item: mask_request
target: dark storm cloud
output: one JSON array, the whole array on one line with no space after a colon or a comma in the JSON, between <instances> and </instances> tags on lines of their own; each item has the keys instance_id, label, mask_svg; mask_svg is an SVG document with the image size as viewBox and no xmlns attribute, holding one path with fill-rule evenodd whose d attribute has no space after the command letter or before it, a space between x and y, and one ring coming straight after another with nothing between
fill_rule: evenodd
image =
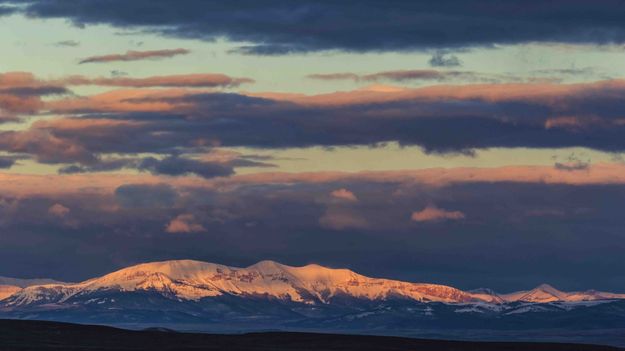
<instances>
[{"instance_id":1,"label":"dark storm cloud","mask_svg":"<svg viewBox=\"0 0 625 351\"><path fill-rule=\"evenodd\" d=\"M272 259L295 265L314 262L335 267L348 267L367 275L449 284L464 288L490 287L503 291L527 288L545 282L567 289L587 289L622 290L623 241L621 206L625 193L623 185L568 185L495 182L430 186L408 182L353 178L349 179L311 182L293 181L282 184L257 183L214 189L138 184L123 185L115 189L112 200L105 193L0 197L0 267L4 267L2 275L34 274L69 280L78 280L142 261L189 258L235 265L247 265L263 259ZM463 214L462 220L430 221L411 221L413 214L429 207ZM193 225L203 229L180 236L168 233L168 223L182 216L193 219ZM354 200L337 199L333 194L339 189L353 195ZM45 244L23 249L24 240ZM52 215L51 209L61 207L65 216ZM11 254L17 247L21 257ZM54 259L60 255L65 257L61 262ZM111 201L121 206L116 210Z\"/></svg>"},{"instance_id":2,"label":"dark storm cloud","mask_svg":"<svg viewBox=\"0 0 625 351\"><path fill-rule=\"evenodd\" d=\"M423 1L392 0L388 1L296 1L273 0L265 1L239 0L226 3L219 1L192 0L182 3L170 0L138 0L134 1L116 0L101 1L83 0L29 0L24 11L30 16L41 18L66 18L78 25L93 24L108 24L123 28L143 28L167 35L211 41L223 37L233 40L254 43L239 49L242 53L266 55L334 49L352 51L390 51L435 48L482 46L535 42L584 43L596 44L625 43L624 6L619 0L586 1L582 0L532 1L462 0Z\"/></svg>"}]
</instances>

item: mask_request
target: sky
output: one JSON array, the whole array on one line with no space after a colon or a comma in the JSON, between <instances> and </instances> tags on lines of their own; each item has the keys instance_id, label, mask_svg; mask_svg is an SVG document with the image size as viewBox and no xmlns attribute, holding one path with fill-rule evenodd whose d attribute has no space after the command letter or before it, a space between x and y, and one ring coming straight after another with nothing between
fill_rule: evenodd
<instances>
[{"instance_id":1,"label":"sky","mask_svg":"<svg viewBox=\"0 0 625 351\"><path fill-rule=\"evenodd\" d=\"M0 1L0 276L78 281L137 263L172 259L194 259L242 267L267 258L291 265L316 263L332 267L346 267L369 276L446 284L467 290L486 286L505 293L548 283L565 290L599 289L625 293L625 205L625 4L618 0L491 1L296 1L44 0Z\"/></svg>"}]
</instances>

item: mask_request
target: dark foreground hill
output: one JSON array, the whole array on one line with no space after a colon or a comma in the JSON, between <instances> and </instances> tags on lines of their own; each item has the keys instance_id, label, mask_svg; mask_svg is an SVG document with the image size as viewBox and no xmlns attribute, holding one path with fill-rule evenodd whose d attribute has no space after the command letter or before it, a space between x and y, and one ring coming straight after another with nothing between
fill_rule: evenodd
<instances>
[{"instance_id":1,"label":"dark foreground hill","mask_svg":"<svg viewBox=\"0 0 625 351\"><path fill-rule=\"evenodd\" d=\"M14 320L0 320L0 350L224 350L284 351L307 350L334 350L338 351L357 350L369 350L382 351L386 350L453 351L473 350L478 351L534 350L555 351L583 351L600 350L610 351L623 350L614 347L590 345L545 343L466 342L416 339L392 337L302 333L286 333L278 332L231 335L192 333L182 333L165 330L154 330L134 331L103 326L83 325L53 322Z\"/></svg>"}]
</instances>

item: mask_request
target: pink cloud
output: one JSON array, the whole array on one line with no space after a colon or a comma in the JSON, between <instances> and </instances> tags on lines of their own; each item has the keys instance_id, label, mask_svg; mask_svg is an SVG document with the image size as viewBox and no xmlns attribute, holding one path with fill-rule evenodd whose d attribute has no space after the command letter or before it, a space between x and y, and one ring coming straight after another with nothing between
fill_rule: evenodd
<instances>
[{"instance_id":1,"label":"pink cloud","mask_svg":"<svg viewBox=\"0 0 625 351\"><path fill-rule=\"evenodd\" d=\"M53 205L48 209L48 213L57 217L62 218L66 216L70 213L70 209L61 204L57 203Z\"/></svg>"},{"instance_id":2,"label":"pink cloud","mask_svg":"<svg viewBox=\"0 0 625 351\"><path fill-rule=\"evenodd\" d=\"M46 103L46 108L57 113L68 113L84 111L119 112L153 112L179 110L191 107L190 104L171 102L166 100L193 94L192 92L185 89L176 88L174 89L124 89L114 90L86 97L74 97L55 100Z\"/></svg>"},{"instance_id":3,"label":"pink cloud","mask_svg":"<svg viewBox=\"0 0 625 351\"><path fill-rule=\"evenodd\" d=\"M380 86L367 87L351 91L344 91L313 95L286 93L274 93L270 92L249 94L255 96L284 101L288 101L310 106L334 106L377 103L411 100L438 101L450 100L478 100L488 102L521 101L536 102L557 107L561 99L573 97L583 97L592 94L617 94L625 89L625 80L616 79L589 83L559 84L550 82L528 83L514 83L494 84L490 83L458 85L444 84L415 88L408 88L393 86Z\"/></svg>"},{"instance_id":4,"label":"pink cloud","mask_svg":"<svg viewBox=\"0 0 625 351\"><path fill-rule=\"evenodd\" d=\"M79 64L92 63L99 63L119 61L134 61L139 60L172 57L178 55L184 55L190 53L190 50L179 48L177 49L171 49L147 51L128 51L124 54L114 54L88 57L80 61Z\"/></svg>"},{"instance_id":5,"label":"pink cloud","mask_svg":"<svg viewBox=\"0 0 625 351\"><path fill-rule=\"evenodd\" d=\"M421 211L416 211L412 213L411 218L412 221L421 222L435 222L451 220L460 220L465 218L465 214L459 211L450 211L443 209L438 208L433 205L429 205Z\"/></svg>"},{"instance_id":6,"label":"pink cloud","mask_svg":"<svg viewBox=\"0 0 625 351\"><path fill-rule=\"evenodd\" d=\"M339 189L335 190L329 194L334 198L346 201L353 202L357 202L358 200L354 193L344 188Z\"/></svg>"},{"instance_id":7,"label":"pink cloud","mask_svg":"<svg viewBox=\"0 0 625 351\"><path fill-rule=\"evenodd\" d=\"M207 230L200 224L198 223L195 218L192 214L181 214L172 220L168 223L165 229L169 233L187 233L202 232Z\"/></svg>"}]
</instances>

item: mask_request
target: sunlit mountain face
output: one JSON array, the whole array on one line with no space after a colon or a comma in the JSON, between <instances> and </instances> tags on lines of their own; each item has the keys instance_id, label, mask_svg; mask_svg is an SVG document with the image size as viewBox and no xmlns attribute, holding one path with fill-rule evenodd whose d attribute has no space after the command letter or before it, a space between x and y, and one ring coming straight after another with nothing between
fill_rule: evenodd
<instances>
[{"instance_id":1,"label":"sunlit mountain face","mask_svg":"<svg viewBox=\"0 0 625 351\"><path fill-rule=\"evenodd\" d=\"M512 329L518 334L513 339L535 338L536 329L578 330L585 327L590 339L593 333L604 333L604 342L621 345L623 340L601 330L625 327L625 294L594 291L563 292L547 284L542 284L534 289L501 295L487 288L464 291L444 285L366 277L348 269L334 269L314 264L298 267L289 266L272 261L262 261L245 268L188 260L177 260L136 265L78 283L68 283L40 280L19 280L3 278L5 284L15 283L22 286L1 285L0 289L5 295L0 298L0 312L6 317L22 319L37 319L91 324L102 323L131 328L161 327L209 332L229 332L275 330L388 334L408 336L421 336L434 333L444 337L458 337L459 330L478 334L490 328L488 338L502 338ZM545 336L549 341L564 341L567 335L557 335Z\"/></svg>"},{"instance_id":2,"label":"sunlit mountain face","mask_svg":"<svg viewBox=\"0 0 625 351\"><path fill-rule=\"evenodd\" d=\"M0 296L0 318L29 318L118 325L193 325L198 330L318 330L413 335L455 330L444 337L514 339L516 330L539 330L563 340L615 343L622 330L625 254L625 154L625 6L618 0L492 1L244 1L0 0L0 277Z\"/></svg>"}]
</instances>

